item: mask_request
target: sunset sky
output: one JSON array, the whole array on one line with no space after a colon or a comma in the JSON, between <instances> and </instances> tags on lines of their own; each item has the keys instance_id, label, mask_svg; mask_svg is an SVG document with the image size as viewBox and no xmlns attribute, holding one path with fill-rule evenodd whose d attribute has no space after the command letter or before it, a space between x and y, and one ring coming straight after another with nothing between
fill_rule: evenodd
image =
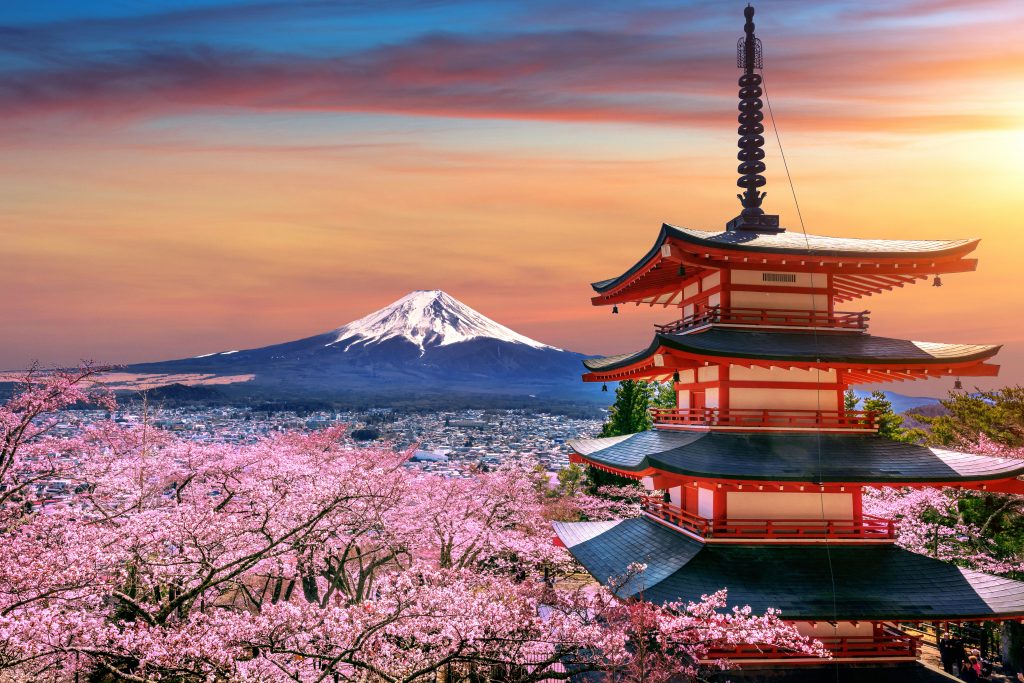
<instances>
[{"instance_id":1,"label":"sunset sky","mask_svg":"<svg viewBox=\"0 0 1024 683\"><path fill-rule=\"evenodd\" d=\"M622 353L648 344L652 322L672 320L674 311L627 308L618 316L589 304L589 282L620 274L651 246L662 222L716 230L736 214L736 50L745 2L665 0L484 1L166 0L160 3L51 1L0 4L0 256L0 369L18 369L37 359L45 364L158 360L265 345L330 330L415 290L439 288L524 335L585 353ZM982 238L977 273L944 277L944 288L919 285L845 305L846 310L871 309L873 333L932 341L1004 343L1001 377L982 385L1024 383L1024 175L1024 4L1016 0L762 0L755 5L768 89L809 233L878 238ZM801 230L774 137L769 134L766 208L793 231ZM912 394L944 392L948 385L888 386Z\"/></svg>"}]
</instances>

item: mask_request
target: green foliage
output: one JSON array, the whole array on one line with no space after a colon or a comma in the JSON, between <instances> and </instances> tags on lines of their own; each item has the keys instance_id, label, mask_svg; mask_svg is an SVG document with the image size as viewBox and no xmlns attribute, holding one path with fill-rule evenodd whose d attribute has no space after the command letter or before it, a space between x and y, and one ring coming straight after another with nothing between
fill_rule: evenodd
<instances>
[{"instance_id":1,"label":"green foliage","mask_svg":"<svg viewBox=\"0 0 1024 683\"><path fill-rule=\"evenodd\" d=\"M600 495L599 490L602 487L611 486L615 487L624 486L635 486L637 481L620 475L593 467L587 467L587 491L594 495Z\"/></svg>"},{"instance_id":2,"label":"green foliage","mask_svg":"<svg viewBox=\"0 0 1024 683\"><path fill-rule=\"evenodd\" d=\"M860 400L852 389L848 389L844 395L844 407L846 411L852 411L857 409Z\"/></svg>"},{"instance_id":3,"label":"green foliage","mask_svg":"<svg viewBox=\"0 0 1024 683\"><path fill-rule=\"evenodd\" d=\"M672 382L661 383L631 380L621 381L616 390L615 402L610 406L607 420L598 436L603 437L626 435L651 429L652 423L649 408L674 408L678 405L676 393ZM607 486L629 486L637 484L634 480L613 473L590 467L586 468L587 490L596 495L599 488Z\"/></svg>"},{"instance_id":4,"label":"green foliage","mask_svg":"<svg viewBox=\"0 0 1024 683\"><path fill-rule=\"evenodd\" d=\"M675 409L678 405L678 398L673 382L663 382L661 383L652 383L654 386L654 394L651 401L651 407L666 409Z\"/></svg>"},{"instance_id":5,"label":"green foliage","mask_svg":"<svg viewBox=\"0 0 1024 683\"><path fill-rule=\"evenodd\" d=\"M884 392L876 390L863 400L863 404L859 409L875 413L878 426L878 433L881 437L900 442L916 442L922 439L925 435L923 431L918 429L910 429L903 427L903 417L893 411L891 402L885 396ZM844 406L846 410L857 410L862 401L849 389L844 396Z\"/></svg>"},{"instance_id":6,"label":"green foliage","mask_svg":"<svg viewBox=\"0 0 1024 683\"><path fill-rule=\"evenodd\" d=\"M571 464L557 473L558 484L557 493L562 496L574 496L581 492L587 485L587 479L586 468L576 464Z\"/></svg>"},{"instance_id":7,"label":"green foliage","mask_svg":"<svg viewBox=\"0 0 1024 683\"><path fill-rule=\"evenodd\" d=\"M617 386L615 402L609 409L608 419L599 435L601 437L620 436L640 432L651 428L652 422L649 411L654 390L653 385L647 381L624 380Z\"/></svg>"},{"instance_id":8,"label":"green foliage","mask_svg":"<svg viewBox=\"0 0 1024 683\"><path fill-rule=\"evenodd\" d=\"M929 443L945 447L954 447L969 443L976 443L982 435L1006 447L1017 448L1024 446L1024 387L1017 385L996 390L969 394L965 392L952 392L940 403L947 413L936 417L914 416L930 426Z\"/></svg>"}]
</instances>

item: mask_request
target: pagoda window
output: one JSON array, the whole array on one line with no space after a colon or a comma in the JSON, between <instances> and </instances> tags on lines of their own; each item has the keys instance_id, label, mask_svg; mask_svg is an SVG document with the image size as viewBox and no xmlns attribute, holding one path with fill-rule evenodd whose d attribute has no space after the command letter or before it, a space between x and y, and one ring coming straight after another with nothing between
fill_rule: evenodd
<instances>
[{"instance_id":1,"label":"pagoda window","mask_svg":"<svg viewBox=\"0 0 1024 683\"><path fill-rule=\"evenodd\" d=\"M787 520L854 519L854 493L846 493L735 491L729 491L726 495L726 504L727 518L731 520L756 519Z\"/></svg>"}]
</instances>

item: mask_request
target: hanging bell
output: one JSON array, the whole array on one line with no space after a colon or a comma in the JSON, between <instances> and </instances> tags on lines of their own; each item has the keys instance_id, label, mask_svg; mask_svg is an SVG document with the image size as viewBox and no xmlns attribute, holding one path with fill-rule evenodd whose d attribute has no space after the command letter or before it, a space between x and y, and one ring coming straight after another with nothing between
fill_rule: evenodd
<instances>
[{"instance_id":1,"label":"hanging bell","mask_svg":"<svg viewBox=\"0 0 1024 683\"><path fill-rule=\"evenodd\" d=\"M942 285L942 281L939 275L936 275L933 280L932 286L935 287L941 287Z\"/></svg>"},{"instance_id":2,"label":"hanging bell","mask_svg":"<svg viewBox=\"0 0 1024 683\"><path fill-rule=\"evenodd\" d=\"M957 390L962 390L963 387L961 379L959 377L955 380L954 385L954 389Z\"/></svg>"},{"instance_id":3,"label":"hanging bell","mask_svg":"<svg viewBox=\"0 0 1024 683\"><path fill-rule=\"evenodd\" d=\"M677 273L679 277L683 277L686 275L686 271L685 266L681 264L682 265L679 265Z\"/></svg>"},{"instance_id":4,"label":"hanging bell","mask_svg":"<svg viewBox=\"0 0 1024 683\"><path fill-rule=\"evenodd\" d=\"M676 370L673 374L673 382L675 383L679 383L680 381L680 375L678 370Z\"/></svg>"},{"instance_id":5,"label":"hanging bell","mask_svg":"<svg viewBox=\"0 0 1024 683\"><path fill-rule=\"evenodd\" d=\"M602 386L601 391L603 392L607 392L608 390L607 384L605 382Z\"/></svg>"},{"instance_id":6,"label":"hanging bell","mask_svg":"<svg viewBox=\"0 0 1024 683\"><path fill-rule=\"evenodd\" d=\"M617 304L615 305L613 305L612 314L618 314L619 312Z\"/></svg>"}]
</instances>

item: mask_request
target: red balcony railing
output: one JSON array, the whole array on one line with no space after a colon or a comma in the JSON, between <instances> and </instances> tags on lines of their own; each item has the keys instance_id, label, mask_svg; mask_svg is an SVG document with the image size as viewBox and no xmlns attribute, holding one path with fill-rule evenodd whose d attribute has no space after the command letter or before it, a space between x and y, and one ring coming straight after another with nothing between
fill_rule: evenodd
<instances>
[{"instance_id":1,"label":"red balcony railing","mask_svg":"<svg viewBox=\"0 0 1024 683\"><path fill-rule=\"evenodd\" d=\"M834 659L871 658L897 659L917 658L919 650L919 639L892 629L886 629L884 633L873 636L851 637L823 637L817 638L832 654ZM734 647L716 648L708 652L707 659L777 659L802 658L813 659L812 656L772 646L761 646L753 644L739 644Z\"/></svg>"},{"instance_id":2,"label":"red balcony railing","mask_svg":"<svg viewBox=\"0 0 1024 683\"><path fill-rule=\"evenodd\" d=\"M712 520L701 517L655 497L650 497L645 500L644 511L648 514L707 539L786 539L790 540L811 539L843 539L894 540L896 529L894 520L867 515L846 519L740 519Z\"/></svg>"},{"instance_id":3,"label":"red balcony railing","mask_svg":"<svg viewBox=\"0 0 1024 683\"><path fill-rule=\"evenodd\" d=\"M857 330L866 330L869 311L851 312L835 312L786 309L726 308L715 306L664 325L655 325L656 331L667 335L710 324L823 328Z\"/></svg>"},{"instance_id":4,"label":"red balcony railing","mask_svg":"<svg viewBox=\"0 0 1024 683\"><path fill-rule=\"evenodd\" d=\"M872 411L847 410L839 411L784 409L775 410L765 409L678 408L674 409L650 409L654 425L659 428L695 428L796 430L860 430L877 431L877 414Z\"/></svg>"}]
</instances>

